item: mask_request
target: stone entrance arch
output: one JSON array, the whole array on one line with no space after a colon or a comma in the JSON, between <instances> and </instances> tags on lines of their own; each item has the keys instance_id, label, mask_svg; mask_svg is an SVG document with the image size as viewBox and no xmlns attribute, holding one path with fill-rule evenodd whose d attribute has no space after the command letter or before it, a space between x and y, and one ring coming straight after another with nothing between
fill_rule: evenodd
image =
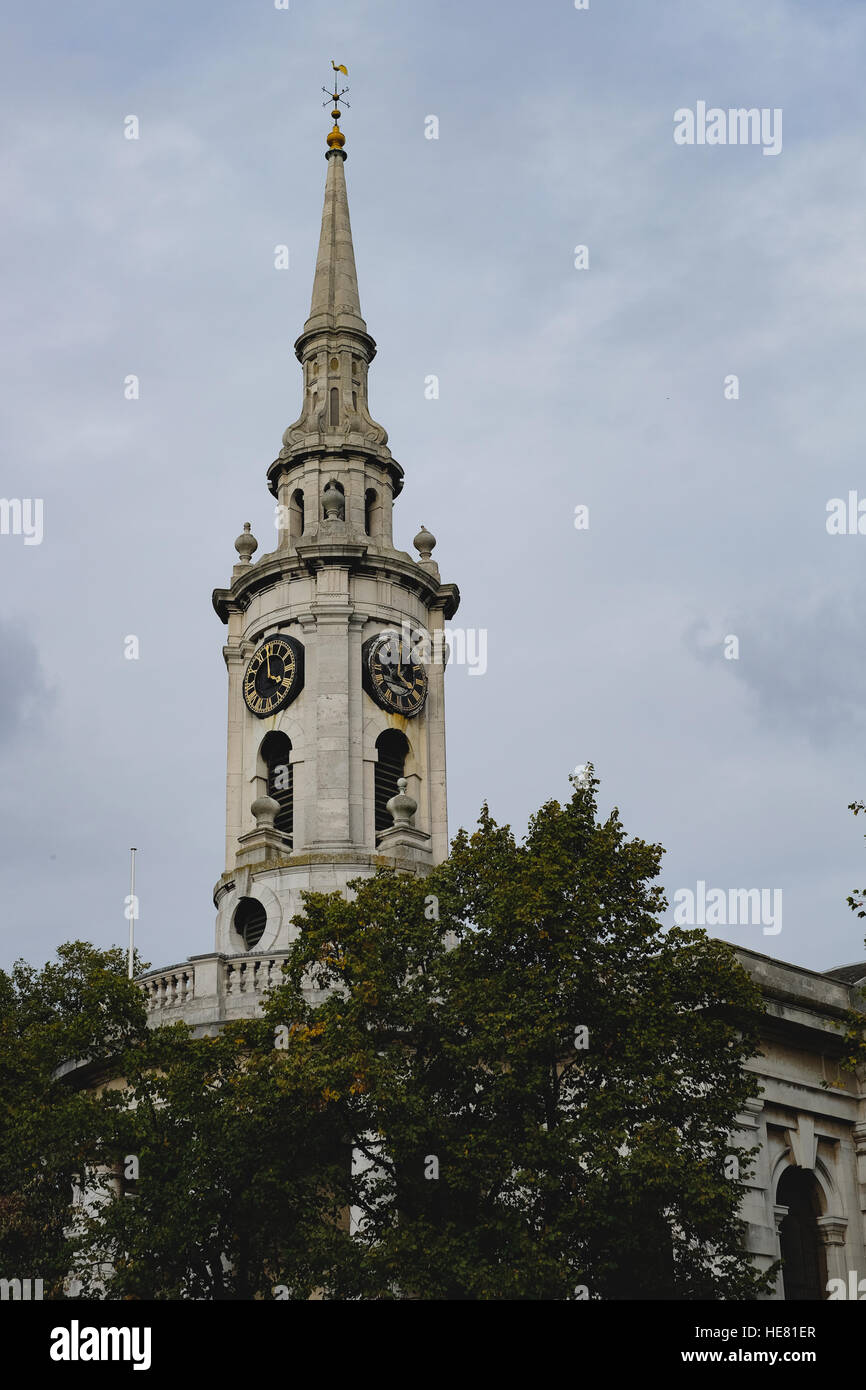
<instances>
[{"instance_id":1,"label":"stone entrance arch","mask_svg":"<svg viewBox=\"0 0 866 1390\"><path fill-rule=\"evenodd\" d=\"M824 1213L823 1193L813 1171L789 1165L783 1171L777 1187L776 1202L779 1219L779 1237L782 1265L782 1290L785 1301L816 1301L826 1298L827 1264L819 1221Z\"/></svg>"}]
</instances>

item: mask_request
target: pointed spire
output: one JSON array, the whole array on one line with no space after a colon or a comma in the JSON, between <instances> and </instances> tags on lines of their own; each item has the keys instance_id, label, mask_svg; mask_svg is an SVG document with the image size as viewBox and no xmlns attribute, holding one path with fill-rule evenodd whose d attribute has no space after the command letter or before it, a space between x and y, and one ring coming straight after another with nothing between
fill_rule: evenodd
<instances>
[{"instance_id":1,"label":"pointed spire","mask_svg":"<svg viewBox=\"0 0 866 1390\"><path fill-rule=\"evenodd\" d=\"M348 329L367 334L366 324L361 314L344 170L345 154L345 137L338 124L341 113L339 104L348 89L338 90L336 74L347 71L344 65L332 62L335 78L334 90L324 89L333 104L332 116L335 123L326 140L328 166L319 246L310 312L302 336L315 331Z\"/></svg>"},{"instance_id":2,"label":"pointed spire","mask_svg":"<svg viewBox=\"0 0 866 1390\"><path fill-rule=\"evenodd\" d=\"M294 346L303 370L304 392L300 416L283 433L281 451L268 470L269 489L277 496L281 475L308 458L312 449L347 450L363 455L387 470L394 498L400 493L404 473L389 451L387 430L370 415L367 392L367 371L376 354L376 343L369 333L361 313L344 170L346 139L337 122L341 114L339 104L346 92L333 89L323 88L333 105L334 125L327 137L327 170L320 238L309 317ZM344 66L331 62L335 72L345 72Z\"/></svg>"},{"instance_id":3,"label":"pointed spire","mask_svg":"<svg viewBox=\"0 0 866 1390\"><path fill-rule=\"evenodd\" d=\"M303 331L304 335L320 330L350 329L367 335L367 327L361 313L344 169L345 151L333 143L327 153L328 166L319 246L310 312Z\"/></svg>"}]
</instances>

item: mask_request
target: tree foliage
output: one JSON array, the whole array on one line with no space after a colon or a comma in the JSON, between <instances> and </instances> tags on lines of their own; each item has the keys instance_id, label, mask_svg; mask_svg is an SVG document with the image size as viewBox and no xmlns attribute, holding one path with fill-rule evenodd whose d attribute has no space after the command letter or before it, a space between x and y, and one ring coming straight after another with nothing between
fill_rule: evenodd
<instances>
[{"instance_id":1,"label":"tree foliage","mask_svg":"<svg viewBox=\"0 0 866 1390\"><path fill-rule=\"evenodd\" d=\"M62 944L55 960L39 970L19 960L10 973L0 971L0 1273L9 1278L42 1278L47 1292L61 1293L73 1252L69 1231L73 1215L73 1178L102 1153L105 1103L91 1088L73 1088L59 1075L70 1061L87 1059L90 1071L116 1078L118 1053L146 1035L144 1002L140 989L128 981L126 954L117 947L103 952L83 941Z\"/></svg>"},{"instance_id":2,"label":"tree foliage","mask_svg":"<svg viewBox=\"0 0 866 1390\"><path fill-rule=\"evenodd\" d=\"M771 1285L744 1254L738 1208L754 1152L731 1142L737 1116L755 1087L743 1064L756 1052L762 1000L728 946L697 931L661 927L660 846L627 838L616 812L599 821L592 770L564 806L551 800L533 818L522 844L484 808L474 833L459 832L449 858L421 880L385 871L356 883L353 898L308 893L282 983L267 1000L263 1016L199 1038L181 1024L149 1031L113 961L77 944L65 961L80 1006L70 1011L58 977L20 969L16 985L0 977L2 1018L30 1019L32 1049L47 1049L40 1064L18 1066L17 1083L36 1100L33 1122L18 1148L4 1144L0 1160L3 1193L19 1194L40 1166L58 1190L85 1152L107 1169L90 1180L98 1195L53 1253L56 1269L72 1255L86 1294L106 1297L523 1300L755 1297ZM82 1093L49 1075L63 1052L97 1062L101 1086ZM42 1259L41 1236L18 1225L18 1239ZM125 1185L114 1176L132 1155L137 1176ZM1 1099L19 1115L23 1105L5 1085Z\"/></svg>"},{"instance_id":3,"label":"tree foliage","mask_svg":"<svg viewBox=\"0 0 866 1390\"><path fill-rule=\"evenodd\" d=\"M358 884L354 901L311 895L285 984L268 1005L268 1017L298 1022L285 1064L318 1076L317 1087L370 1165L346 1184L346 1196L362 1217L355 1241L364 1258L329 1274L336 1296L494 1299L594 1297L746 1298L767 1285L745 1257L737 1211L751 1155L729 1142L734 1119L755 1087L742 1065L756 1051L761 998L727 946L699 932L660 928L659 847L626 837L616 814L598 822L594 777L563 806L551 801L534 816L524 845L483 811L475 834L458 834L449 859L422 882L384 875ZM736 1158L740 1181L724 1176Z\"/></svg>"}]
</instances>

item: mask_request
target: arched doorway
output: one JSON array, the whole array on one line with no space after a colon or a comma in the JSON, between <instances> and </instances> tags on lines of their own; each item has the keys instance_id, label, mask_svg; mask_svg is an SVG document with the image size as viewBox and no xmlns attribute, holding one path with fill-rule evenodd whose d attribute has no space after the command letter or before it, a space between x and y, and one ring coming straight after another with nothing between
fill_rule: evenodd
<instances>
[{"instance_id":1,"label":"arched doorway","mask_svg":"<svg viewBox=\"0 0 866 1390\"><path fill-rule=\"evenodd\" d=\"M779 1227L784 1301L816 1301L827 1298L827 1277L825 1251L820 1239L818 1219L822 1212L821 1189L813 1172L797 1167L787 1167L778 1182L776 1204L788 1209Z\"/></svg>"}]
</instances>

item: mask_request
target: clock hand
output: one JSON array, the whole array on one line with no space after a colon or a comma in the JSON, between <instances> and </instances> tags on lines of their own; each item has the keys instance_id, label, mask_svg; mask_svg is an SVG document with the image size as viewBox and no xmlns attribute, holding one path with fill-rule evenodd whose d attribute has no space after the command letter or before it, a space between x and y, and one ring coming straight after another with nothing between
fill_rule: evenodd
<instances>
[{"instance_id":1,"label":"clock hand","mask_svg":"<svg viewBox=\"0 0 866 1390\"><path fill-rule=\"evenodd\" d=\"M389 671L386 680L392 685L402 685L404 689L407 688L405 681L402 677L399 664L395 664Z\"/></svg>"}]
</instances>

